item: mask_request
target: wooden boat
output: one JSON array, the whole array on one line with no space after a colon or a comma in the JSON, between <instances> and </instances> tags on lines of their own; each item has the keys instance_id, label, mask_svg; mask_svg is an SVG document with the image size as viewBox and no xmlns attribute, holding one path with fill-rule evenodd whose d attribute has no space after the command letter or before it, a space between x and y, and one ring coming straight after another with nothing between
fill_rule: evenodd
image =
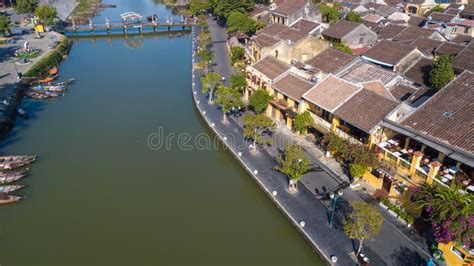
<instances>
[{"instance_id":1,"label":"wooden boat","mask_svg":"<svg viewBox=\"0 0 474 266\"><path fill-rule=\"evenodd\" d=\"M60 94L54 92L42 91L33 90L29 89L31 90L26 91L26 96L27 96L34 99L47 99L54 98L60 96Z\"/></svg>"},{"instance_id":2,"label":"wooden boat","mask_svg":"<svg viewBox=\"0 0 474 266\"><path fill-rule=\"evenodd\" d=\"M9 193L17 191L27 186L25 185L7 185L5 186L0 186L0 194L9 194Z\"/></svg>"},{"instance_id":3,"label":"wooden boat","mask_svg":"<svg viewBox=\"0 0 474 266\"><path fill-rule=\"evenodd\" d=\"M58 71L57 67L54 67L49 70L49 74L54 76L55 75L59 72Z\"/></svg>"},{"instance_id":4,"label":"wooden boat","mask_svg":"<svg viewBox=\"0 0 474 266\"><path fill-rule=\"evenodd\" d=\"M36 155L31 156L29 155L18 155L14 156L0 156L0 163L7 162L12 162L23 161L28 160L35 161L37 157Z\"/></svg>"},{"instance_id":5,"label":"wooden boat","mask_svg":"<svg viewBox=\"0 0 474 266\"><path fill-rule=\"evenodd\" d=\"M20 196L10 195L0 195L0 204L6 204L20 201L20 200L24 198Z\"/></svg>"},{"instance_id":6,"label":"wooden boat","mask_svg":"<svg viewBox=\"0 0 474 266\"><path fill-rule=\"evenodd\" d=\"M0 184L6 184L14 182L19 180L27 176L25 175L27 174L15 174L13 175L0 177Z\"/></svg>"},{"instance_id":7,"label":"wooden boat","mask_svg":"<svg viewBox=\"0 0 474 266\"><path fill-rule=\"evenodd\" d=\"M29 168L24 169L26 170L20 171L3 172L0 172L0 178L3 177L10 177L17 176L21 175L26 176L27 172L28 172Z\"/></svg>"},{"instance_id":8,"label":"wooden boat","mask_svg":"<svg viewBox=\"0 0 474 266\"><path fill-rule=\"evenodd\" d=\"M56 76L50 77L52 76L48 77L47 77L38 81L41 83L47 83L51 82L55 80Z\"/></svg>"},{"instance_id":9,"label":"wooden boat","mask_svg":"<svg viewBox=\"0 0 474 266\"><path fill-rule=\"evenodd\" d=\"M65 86L52 85L42 86L41 85L39 86L32 87L29 89L39 93L50 92L63 92L67 89L66 88Z\"/></svg>"},{"instance_id":10,"label":"wooden boat","mask_svg":"<svg viewBox=\"0 0 474 266\"><path fill-rule=\"evenodd\" d=\"M53 85L58 86L67 86L75 82L75 78L73 78L63 81L53 84Z\"/></svg>"},{"instance_id":11,"label":"wooden boat","mask_svg":"<svg viewBox=\"0 0 474 266\"><path fill-rule=\"evenodd\" d=\"M30 164L34 162L36 160L34 159L25 159L23 160L18 160L8 161L10 160L0 162L0 171L3 170L10 170L22 167Z\"/></svg>"},{"instance_id":12,"label":"wooden boat","mask_svg":"<svg viewBox=\"0 0 474 266\"><path fill-rule=\"evenodd\" d=\"M24 119L28 119L29 117L29 115L26 110L25 110L21 108L20 107L17 111L18 116L19 116Z\"/></svg>"},{"instance_id":13,"label":"wooden boat","mask_svg":"<svg viewBox=\"0 0 474 266\"><path fill-rule=\"evenodd\" d=\"M99 8L115 8L118 6L115 4L99 4Z\"/></svg>"}]
</instances>

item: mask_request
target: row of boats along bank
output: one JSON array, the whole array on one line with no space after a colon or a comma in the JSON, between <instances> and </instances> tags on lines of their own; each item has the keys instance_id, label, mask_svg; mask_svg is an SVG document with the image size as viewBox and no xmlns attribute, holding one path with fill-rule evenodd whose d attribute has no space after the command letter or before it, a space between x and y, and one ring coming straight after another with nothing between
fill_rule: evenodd
<instances>
[{"instance_id":1,"label":"row of boats along bank","mask_svg":"<svg viewBox=\"0 0 474 266\"><path fill-rule=\"evenodd\" d=\"M49 70L49 76L43 79L41 79L36 82L30 83L30 87L26 89L25 94L27 97L35 99L49 99L58 97L63 95L69 87L75 80L74 78L69 79L63 81L55 82L59 77L58 73L58 69L55 67ZM19 113L20 117L23 114Z\"/></svg>"},{"instance_id":2,"label":"row of boats along bank","mask_svg":"<svg viewBox=\"0 0 474 266\"><path fill-rule=\"evenodd\" d=\"M10 194L15 192L27 186L22 184L13 184L27 176L30 164L36 161L36 156L2 156L0 159L0 204L6 204L19 201L25 198L24 196L12 195Z\"/></svg>"},{"instance_id":3,"label":"row of boats along bank","mask_svg":"<svg viewBox=\"0 0 474 266\"><path fill-rule=\"evenodd\" d=\"M0 156L0 205L17 202L27 197L13 194L26 187L24 184L18 184L18 182L27 176L30 165L36 161L37 157L37 156L21 155L17 156ZM59 77L57 68L55 67L48 71L48 76L43 79L38 79L31 81L23 82L23 84L28 86L20 93L32 99L49 99L58 97L64 95L65 92L76 79L67 79L69 80L57 81ZM23 108L17 109L17 115L25 119L28 118L28 113ZM19 100L21 102L22 95Z\"/></svg>"}]
</instances>

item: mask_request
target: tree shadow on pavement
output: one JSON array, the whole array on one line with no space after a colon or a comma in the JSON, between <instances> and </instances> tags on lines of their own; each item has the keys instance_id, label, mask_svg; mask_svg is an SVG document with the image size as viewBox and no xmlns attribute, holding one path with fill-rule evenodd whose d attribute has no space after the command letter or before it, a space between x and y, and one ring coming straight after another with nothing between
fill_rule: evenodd
<instances>
[{"instance_id":1,"label":"tree shadow on pavement","mask_svg":"<svg viewBox=\"0 0 474 266\"><path fill-rule=\"evenodd\" d=\"M391 257L394 261L396 266L397 265L423 265L424 260L420 254L416 252L405 247L399 247L401 248L391 255Z\"/></svg>"},{"instance_id":2,"label":"tree shadow on pavement","mask_svg":"<svg viewBox=\"0 0 474 266\"><path fill-rule=\"evenodd\" d=\"M6 47L0 48L0 62L6 63L4 62L10 60L13 58L14 54L14 53L18 48L19 47L8 46L10 47Z\"/></svg>"}]
</instances>

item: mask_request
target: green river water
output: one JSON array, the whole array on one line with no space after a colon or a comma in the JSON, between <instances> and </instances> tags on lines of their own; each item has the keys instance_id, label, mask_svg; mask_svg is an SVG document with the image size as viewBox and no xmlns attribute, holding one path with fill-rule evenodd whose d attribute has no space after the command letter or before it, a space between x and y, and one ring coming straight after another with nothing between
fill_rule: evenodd
<instances>
[{"instance_id":1,"label":"green river water","mask_svg":"<svg viewBox=\"0 0 474 266\"><path fill-rule=\"evenodd\" d=\"M31 167L30 176L20 182L30 186L18 193L29 198L17 204L0 206L0 266L21 265L322 265L321 260L287 219L273 204L236 162L227 151L221 149L199 150L182 150L174 142L169 148L151 149L147 143L149 136L163 129L163 133L186 133L194 137L210 133L193 107L191 92L191 40L189 35L174 37L156 36L106 39L83 39L75 41L68 58L59 67L62 78L76 77L77 82L64 97L48 101L26 101L22 104L30 111L31 119L24 121L19 119L13 131L0 147L3 154L38 154L40 159ZM95 20L101 20L105 16L112 18L125 11L136 11L146 15L157 13L162 16L171 15L164 6L151 0L117 0L118 9L108 9Z\"/></svg>"}]
</instances>

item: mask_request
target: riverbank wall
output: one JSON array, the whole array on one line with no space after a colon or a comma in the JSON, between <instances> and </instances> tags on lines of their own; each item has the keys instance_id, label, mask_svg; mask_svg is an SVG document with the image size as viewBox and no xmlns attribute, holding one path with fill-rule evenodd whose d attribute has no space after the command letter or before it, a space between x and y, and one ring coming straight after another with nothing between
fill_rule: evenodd
<instances>
[{"instance_id":1,"label":"riverbank wall","mask_svg":"<svg viewBox=\"0 0 474 266\"><path fill-rule=\"evenodd\" d=\"M66 37L64 35L55 48L30 68L24 75L25 78L37 78L41 77L47 73L49 69L58 65L68 54L72 44L72 42Z\"/></svg>"},{"instance_id":2,"label":"riverbank wall","mask_svg":"<svg viewBox=\"0 0 474 266\"><path fill-rule=\"evenodd\" d=\"M290 212L278 198L278 194L273 194L277 191L273 190L267 185L259 174L257 169L253 169L246 163L242 157L242 153L237 151L235 148L228 143L227 138L224 133L220 132L216 127L215 123L211 122L205 111L200 107L204 103L199 100L197 94L201 93L197 88L196 84L199 80L199 74L194 67L195 62L194 49L194 44L195 46L194 37L196 36L194 27L192 37L193 46L192 66L193 64L192 73L192 92L193 102L197 111L208 127L218 138L225 146L227 150L231 152L232 156L237 160L250 176L259 186L272 201L278 209L280 209L290 221L295 228L299 231L310 244L315 251L323 258L327 265L335 265L331 260L332 254L329 254L323 250L320 246L310 235L305 229L304 224L302 225L302 221L290 213Z\"/></svg>"}]
</instances>

